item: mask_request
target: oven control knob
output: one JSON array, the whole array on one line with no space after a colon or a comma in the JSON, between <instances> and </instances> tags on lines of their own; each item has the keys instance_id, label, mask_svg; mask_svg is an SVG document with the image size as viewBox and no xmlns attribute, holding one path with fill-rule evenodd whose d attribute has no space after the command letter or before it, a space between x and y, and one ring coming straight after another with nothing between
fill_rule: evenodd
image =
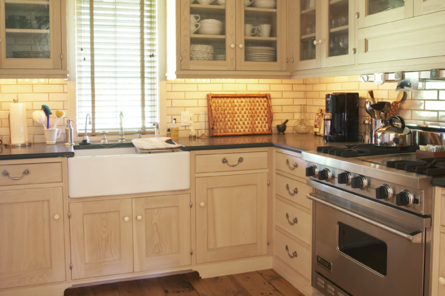
<instances>
[{"instance_id":1,"label":"oven control knob","mask_svg":"<svg viewBox=\"0 0 445 296\"><path fill-rule=\"evenodd\" d=\"M332 179L332 174L330 170L326 168L322 170L318 173L318 179L322 181L328 181Z\"/></svg>"},{"instance_id":2,"label":"oven control knob","mask_svg":"<svg viewBox=\"0 0 445 296\"><path fill-rule=\"evenodd\" d=\"M343 172L338 175L337 178L339 184L343 184L350 185L352 181L352 174L348 172Z\"/></svg>"},{"instance_id":3,"label":"oven control knob","mask_svg":"<svg viewBox=\"0 0 445 296\"><path fill-rule=\"evenodd\" d=\"M387 200L393 197L393 192L392 188L388 185L386 184L382 184L380 187L376 188L376 199L380 199Z\"/></svg>"},{"instance_id":4,"label":"oven control knob","mask_svg":"<svg viewBox=\"0 0 445 296\"><path fill-rule=\"evenodd\" d=\"M410 191L406 190L402 190L399 194L396 194L396 205L401 206L410 206L412 205L414 201L414 197L412 193Z\"/></svg>"},{"instance_id":5,"label":"oven control knob","mask_svg":"<svg viewBox=\"0 0 445 296\"><path fill-rule=\"evenodd\" d=\"M351 187L353 188L364 189L368 186L368 182L367 178L361 175L355 177L353 177L351 183Z\"/></svg>"},{"instance_id":6,"label":"oven control knob","mask_svg":"<svg viewBox=\"0 0 445 296\"><path fill-rule=\"evenodd\" d=\"M319 172L319 170L317 166L316 165L312 165L312 166L306 168L306 177L317 177Z\"/></svg>"}]
</instances>

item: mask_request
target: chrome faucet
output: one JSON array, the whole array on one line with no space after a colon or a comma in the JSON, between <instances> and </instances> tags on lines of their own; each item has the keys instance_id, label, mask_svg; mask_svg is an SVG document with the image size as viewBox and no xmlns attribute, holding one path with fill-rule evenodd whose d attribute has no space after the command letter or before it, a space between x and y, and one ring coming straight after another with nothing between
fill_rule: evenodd
<instances>
[{"instance_id":1,"label":"chrome faucet","mask_svg":"<svg viewBox=\"0 0 445 296\"><path fill-rule=\"evenodd\" d=\"M86 115L85 124L85 133L83 139L81 143L78 144L82 145L86 145L91 144L91 143L87 134L87 128L88 122L91 126L91 123L92 125L91 118L90 114L88 114ZM88 120L89 118L89 121Z\"/></svg>"},{"instance_id":2,"label":"chrome faucet","mask_svg":"<svg viewBox=\"0 0 445 296\"><path fill-rule=\"evenodd\" d=\"M154 121L153 125L155 128L155 137L158 137L159 135L160 130L159 123L155 122Z\"/></svg>"},{"instance_id":3,"label":"chrome faucet","mask_svg":"<svg viewBox=\"0 0 445 296\"><path fill-rule=\"evenodd\" d=\"M120 113L120 125L119 138L118 143L124 143L125 141L125 137L123 127L123 118L124 116L122 110Z\"/></svg>"}]
</instances>

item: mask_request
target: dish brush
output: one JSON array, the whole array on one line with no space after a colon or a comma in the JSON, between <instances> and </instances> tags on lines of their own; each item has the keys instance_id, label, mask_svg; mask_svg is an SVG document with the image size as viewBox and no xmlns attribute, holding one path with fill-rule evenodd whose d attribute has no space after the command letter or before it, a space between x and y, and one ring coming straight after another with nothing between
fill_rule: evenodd
<instances>
[{"instance_id":1,"label":"dish brush","mask_svg":"<svg viewBox=\"0 0 445 296\"><path fill-rule=\"evenodd\" d=\"M46 127L44 123L45 119L45 113L41 110L37 110L33 112L32 117L33 115L33 120L37 122L37 123L41 123L46 130Z\"/></svg>"},{"instance_id":2,"label":"dish brush","mask_svg":"<svg viewBox=\"0 0 445 296\"><path fill-rule=\"evenodd\" d=\"M49 117L52 113L50 109L47 105L41 105L41 107L47 118L47 128L48 130L50 126L49 125Z\"/></svg>"},{"instance_id":3,"label":"dish brush","mask_svg":"<svg viewBox=\"0 0 445 296\"><path fill-rule=\"evenodd\" d=\"M57 125L59 120L65 116L65 112L61 110L56 110L55 114L57 118L55 123L54 125L54 129L56 129Z\"/></svg>"}]
</instances>

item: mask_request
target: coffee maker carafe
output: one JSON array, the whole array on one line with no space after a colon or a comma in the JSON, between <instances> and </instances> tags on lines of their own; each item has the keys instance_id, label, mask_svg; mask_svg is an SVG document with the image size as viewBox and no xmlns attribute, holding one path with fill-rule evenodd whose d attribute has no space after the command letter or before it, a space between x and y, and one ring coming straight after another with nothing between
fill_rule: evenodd
<instances>
[{"instance_id":1,"label":"coffee maker carafe","mask_svg":"<svg viewBox=\"0 0 445 296\"><path fill-rule=\"evenodd\" d=\"M359 93L334 93L326 95L326 113L324 117L325 129L325 134L324 136L327 142L357 142L358 140L359 105Z\"/></svg>"}]
</instances>

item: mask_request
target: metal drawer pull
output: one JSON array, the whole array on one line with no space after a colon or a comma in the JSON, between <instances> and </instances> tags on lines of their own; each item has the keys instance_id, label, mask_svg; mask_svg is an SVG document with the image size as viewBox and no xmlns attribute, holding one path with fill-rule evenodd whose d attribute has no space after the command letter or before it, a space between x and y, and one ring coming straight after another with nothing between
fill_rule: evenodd
<instances>
[{"instance_id":1,"label":"metal drawer pull","mask_svg":"<svg viewBox=\"0 0 445 296\"><path fill-rule=\"evenodd\" d=\"M308 193L307 198L337 210L351 216L363 221L380 228L390 232L396 235L406 239L414 243L422 243L423 233L421 231L408 234L402 232L398 230L375 221L345 209L325 201L313 195L309 194Z\"/></svg>"},{"instance_id":2,"label":"metal drawer pull","mask_svg":"<svg viewBox=\"0 0 445 296\"><path fill-rule=\"evenodd\" d=\"M2 176L7 177L12 180L19 180L23 178L25 176L30 174L30 171L27 169L25 169L20 177L11 177L7 171L8 170L3 170L2 172Z\"/></svg>"},{"instance_id":3,"label":"metal drawer pull","mask_svg":"<svg viewBox=\"0 0 445 296\"><path fill-rule=\"evenodd\" d=\"M222 163L225 164L226 164L231 167L234 167L238 165L243 162L243 158L241 156L238 160L238 163L237 163L233 165L229 164L227 159L225 158L222 159Z\"/></svg>"},{"instance_id":4,"label":"metal drawer pull","mask_svg":"<svg viewBox=\"0 0 445 296\"><path fill-rule=\"evenodd\" d=\"M291 254L289 251L289 248L287 244L285 247L285 248L287 252L289 257L291 258L295 258L299 255L297 255L297 251L295 251Z\"/></svg>"},{"instance_id":5,"label":"metal drawer pull","mask_svg":"<svg viewBox=\"0 0 445 296\"><path fill-rule=\"evenodd\" d=\"M289 219L289 215L290 214L286 213L286 217L288 221L288 222L290 225L294 225L298 223L298 220L296 216L292 221Z\"/></svg>"},{"instance_id":6,"label":"metal drawer pull","mask_svg":"<svg viewBox=\"0 0 445 296\"><path fill-rule=\"evenodd\" d=\"M298 194L298 188L296 188L292 191L294 192L291 192L288 184L286 184L286 188L288 192L291 196L295 196L293 195Z\"/></svg>"},{"instance_id":7,"label":"metal drawer pull","mask_svg":"<svg viewBox=\"0 0 445 296\"><path fill-rule=\"evenodd\" d=\"M289 159L286 159L286 163L288 166L290 170L296 170L294 169L298 167L298 163L296 161L293 165L293 168L290 164L290 163Z\"/></svg>"}]
</instances>

